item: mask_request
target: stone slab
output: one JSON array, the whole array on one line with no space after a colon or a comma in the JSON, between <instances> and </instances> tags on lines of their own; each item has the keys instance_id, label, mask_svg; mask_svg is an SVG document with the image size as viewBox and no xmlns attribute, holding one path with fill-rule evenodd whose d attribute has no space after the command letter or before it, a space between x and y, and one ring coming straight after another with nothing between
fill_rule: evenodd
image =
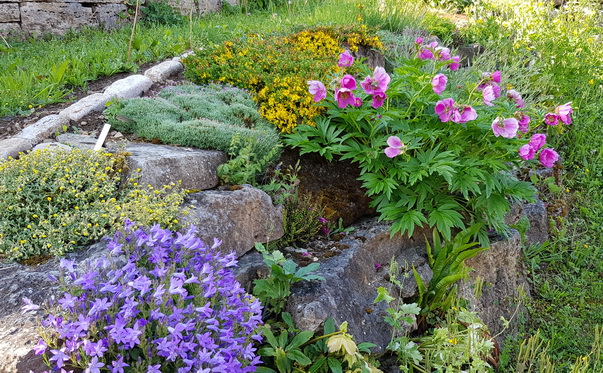
<instances>
[{"instance_id":1,"label":"stone slab","mask_svg":"<svg viewBox=\"0 0 603 373\"><path fill-rule=\"evenodd\" d=\"M33 143L36 144L42 141L43 139L51 137L62 129L63 125L68 125L69 123L68 118L58 115L49 115L39 120L35 123L27 127L17 134L15 137L29 140Z\"/></svg>"},{"instance_id":2,"label":"stone slab","mask_svg":"<svg viewBox=\"0 0 603 373\"><path fill-rule=\"evenodd\" d=\"M169 77L175 75L180 72L184 70L184 66L178 61L169 60L161 63L157 65L152 67L145 71L144 75L149 78L154 82L158 82L163 81Z\"/></svg>"},{"instance_id":3,"label":"stone slab","mask_svg":"<svg viewBox=\"0 0 603 373\"><path fill-rule=\"evenodd\" d=\"M64 144L78 149L85 150L92 150L96 144L97 138L93 136L88 135L84 135L69 133L65 133L57 136L56 139L58 143ZM107 145L105 142L105 146Z\"/></svg>"},{"instance_id":4,"label":"stone slab","mask_svg":"<svg viewBox=\"0 0 603 373\"><path fill-rule=\"evenodd\" d=\"M45 3L33 2L26 2L21 4L21 23L22 29L28 32L47 33L63 34L69 30L78 28L84 26L94 26L96 25L91 8L78 3L54 2Z\"/></svg>"},{"instance_id":5,"label":"stone slab","mask_svg":"<svg viewBox=\"0 0 603 373\"><path fill-rule=\"evenodd\" d=\"M241 189L233 190L209 190L191 194L186 198L184 206L192 205L189 212L178 219L185 225L194 224L199 230L198 235L206 242L212 243L216 237L223 242L217 249L225 253L234 252L240 256L253 249L256 242L265 243L279 239L283 234L283 223L282 206L274 206L270 197L265 192L244 184Z\"/></svg>"},{"instance_id":6,"label":"stone slab","mask_svg":"<svg viewBox=\"0 0 603 373\"><path fill-rule=\"evenodd\" d=\"M0 3L0 22L20 22L20 11L18 3Z\"/></svg>"},{"instance_id":7,"label":"stone slab","mask_svg":"<svg viewBox=\"0 0 603 373\"><path fill-rule=\"evenodd\" d=\"M73 148L69 146L58 142L49 142L47 143L42 143L35 146L32 150L34 152L39 150L42 151L47 149L51 151L56 150L70 150Z\"/></svg>"},{"instance_id":8,"label":"stone slab","mask_svg":"<svg viewBox=\"0 0 603 373\"><path fill-rule=\"evenodd\" d=\"M211 189L218 185L217 167L228 160L224 152L219 151L205 150L143 143L129 144L125 150L132 154L128 159L129 168L132 172L140 168L138 183L142 185L152 185L155 189L160 187L181 181L181 188L192 190L200 190Z\"/></svg>"},{"instance_id":9,"label":"stone slab","mask_svg":"<svg viewBox=\"0 0 603 373\"><path fill-rule=\"evenodd\" d=\"M99 112L105 109L106 104L111 98L105 94L97 93L85 97L60 112L59 116L65 117L72 121L79 121L85 116L93 112Z\"/></svg>"},{"instance_id":10,"label":"stone slab","mask_svg":"<svg viewBox=\"0 0 603 373\"><path fill-rule=\"evenodd\" d=\"M152 86L153 82L150 78L139 74L137 75L132 75L126 78L116 81L104 90L104 94L112 98L126 99L138 97L148 90Z\"/></svg>"},{"instance_id":11,"label":"stone slab","mask_svg":"<svg viewBox=\"0 0 603 373\"><path fill-rule=\"evenodd\" d=\"M128 22L123 18L119 16L122 14L128 9L121 1L117 1L120 3L110 4L102 4L94 6L94 15L98 24L105 29L110 30L118 28L126 24Z\"/></svg>"},{"instance_id":12,"label":"stone slab","mask_svg":"<svg viewBox=\"0 0 603 373\"><path fill-rule=\"evenodd\" d=\"M9 23L0 23L0 33L4 34L5 35L9 33L19 33L22 31L21 24L17 22L13 22Z\"/></svg>"},{"instance_id":13,"label":"stone slab","mask_svg":"<svg viewBox=\"0 0 603 373\"><path fill-rule=\"evenodd\" d=\"M10 157L14 158L18 157L19 152L23 152L27 151L31 149L33 145L31 141L26 139L16 138L10 138L8 139L0 140L0 160Z\"/></svg>"}]
</instances>

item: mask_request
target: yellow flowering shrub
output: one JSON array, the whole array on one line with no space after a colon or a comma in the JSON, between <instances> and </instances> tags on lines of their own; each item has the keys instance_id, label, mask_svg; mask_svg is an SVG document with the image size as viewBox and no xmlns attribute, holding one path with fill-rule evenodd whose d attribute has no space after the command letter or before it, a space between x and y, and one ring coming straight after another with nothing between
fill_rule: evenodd
<instances>
[{"instance_id":1,"label":"yellow flowering shrub","mask_svg":"<svg viewBox=\"0 0 603 373\"><path fill-rule=\"evenodd\" d=\"M276 126L281 132L290 133L301 123L313 125L316 117L324 112L323 108L315 105L308 91L307 80L322 80L332 72L337 71L338 56L346 47L353 51L357 51L359 46L380 49L384 48L374 31L362 26L347 26L345 27L319 27L300 31L286 37L276 36L249 35L237 40L211 46L186 58L183 62L186 68L185 75L195 83L202 84L213 82L227 83L248 90L253 93L261 115Z\"/></svg>"},{"instance_id":2,"label":"yellow flowering shrub","mask_svg":"<svg viewBox=\"0 0 603 373\"><path fill-rule=\"evenodd\" d=\"M0 248L0 258L21 260L36 256L58 256L99 239L122 225L125 218L147 225L158 223L165 227L177 228L176 216L185 194L173 185L168 185L159 190L138 186L134 179L125 180L123 170L125 163L124 155L75 150L71 151L51 150L46 149L23 155L18 159L0 160Z\"/></svg>"}]
</instances>

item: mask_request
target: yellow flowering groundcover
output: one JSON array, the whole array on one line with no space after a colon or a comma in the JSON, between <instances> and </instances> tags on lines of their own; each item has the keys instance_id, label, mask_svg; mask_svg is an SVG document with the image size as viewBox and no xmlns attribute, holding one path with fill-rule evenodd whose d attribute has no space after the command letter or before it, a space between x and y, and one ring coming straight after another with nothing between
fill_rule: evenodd
<instances>
[{"instance_id":1,"label":"yellow flowering groundcover","mask_svg":"<svg viewBox=\"0 0 603 373\"><path fill-rule=\"evenodd\" d=\"M364 26L347 26L345 27L319 27L303 30L288 36L265 36L258 34L248 35L240 39L213 45L186 58L183 62L186 68L186 76L197 84L216 82L228 83L241 88L247 89L253 93L262 116L274 124L281 132L290 133L301 123L314 125L314 118L324 112L323 107L315 106L312 97L308 92L306 81L314 79L324 79L328 74L337 71L337 56L347 48L353 52L357 52L360 46L378 49L384 48L374 31Z\"/></svg>"}]
</instances>

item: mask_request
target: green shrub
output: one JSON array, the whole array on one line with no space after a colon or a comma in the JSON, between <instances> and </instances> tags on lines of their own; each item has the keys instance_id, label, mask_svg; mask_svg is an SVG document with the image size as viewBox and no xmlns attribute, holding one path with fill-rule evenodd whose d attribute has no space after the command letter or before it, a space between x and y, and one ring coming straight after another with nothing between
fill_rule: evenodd
<instances>
[{"instance_id":1,"label":"green shrub","mask_svg":"<svg viewBox=\"0 0 603 373\"><path fill-rule=\"evenodd\" d=\"M125 180L123 173L125 154L115 155L90 151L57 151L43 150L0 162L0 257L19 260L41 255L58 256L99 239L111 231L121 226L125 217L147 224L159 223L167 227L175 227L177 223L176 217L185 194L171 185L155 190L150 187L139 187L134 179Z\"/></svg>"},{"instance_id":2,"label":"green shrub","mask_svg":"<svg viewBox=\"0 0 603 373\"><path fill-rule=\"evenodd\" d=\"M195 147L205 149L215 149L225 151L236 157L246 145L253 143L250 159L255 162L262 160L265 165L277 159L280 153L274 151L280 147L278 135L268 123L261 119L248 93L237 88L214 85L203 87L189 85L167 88L154 98L138 98L116 102L105 111L110 123L118 130L136 135L149 140L158 139L164 143ZM238 146L232 147L233 136L249 140L245 143L241 142Z\"/></svg>"},{"instance_id":3,"label":"green shrub","mask_svg":"<svg viewBox=\"0 0 603 373\"><path fill-rule=\"evenodd\" d=\"M167 2L163 0L164 1L150 1L146 2L142 8L142 12L144 16L143 21L144 23L152 25L178 25L184 21L184 17L180 14L175 11Z\"/></svg>"}]
</instances>

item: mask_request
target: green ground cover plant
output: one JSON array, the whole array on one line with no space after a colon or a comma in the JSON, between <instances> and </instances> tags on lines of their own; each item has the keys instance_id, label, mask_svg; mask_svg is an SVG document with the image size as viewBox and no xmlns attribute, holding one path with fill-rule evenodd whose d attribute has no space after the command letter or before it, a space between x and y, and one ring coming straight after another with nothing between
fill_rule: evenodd
<instances>
[{"instance_id":1,"label":"green ground cover plant","mask_svg":"<svg viewBox=\"0 0 603 373\"><path fill-rule=\"evenodd\" d=\"M255 178L280 156L280 144L278 135L270 124L261 118L250 95L241 89L220 85L196 86L191 84L169 87L162 90L156 98L137 98L113 102L104 112L115 129L128 133L133 133L148 140L156 139L164 143L226 151L232 159L219 170L222 180L226 183L235 184L248 183L256 185Z\"/></svg>"},{"instance_id":2,"label":"green ground cover plant","mask_svg":"<svg viewBox=\"0 0 603 373\"><path fill-rule=\"evenodd\" d=\"M36 256L59 256L96 241L120 226L126 217L132 217L147 224L159 223L169 227L176 227L178 213L185 194L174 185L167 185L160 189L138 185L134 179L127 179L125 173L125 156L89 151L58 151L44 150L22 155L18 159L0 160L0 208L3 212L0 218L0 256L5 259L24 260Z\"/></svg>"}]
</instances>

